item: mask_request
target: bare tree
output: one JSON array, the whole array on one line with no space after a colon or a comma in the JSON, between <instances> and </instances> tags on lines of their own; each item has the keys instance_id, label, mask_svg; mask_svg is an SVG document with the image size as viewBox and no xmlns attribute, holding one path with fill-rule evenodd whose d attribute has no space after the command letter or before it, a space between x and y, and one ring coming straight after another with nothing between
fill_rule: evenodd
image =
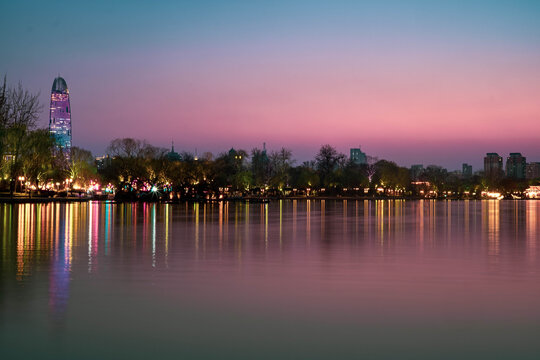
<instances>
[{"instance_id":1,"label":"bare tree","mask_svg":"<svg viewBox=\"0 0 540 360\"><path fill-rule=\"evenodd\" d=\"M294 162L292 158L292 154L291 150L285 148L281 148L278 152L273 151L270 155L269 161L270 173L270 182L272 186L276 188L280 188L288 184L288 173Z\"/></svg>"},{"instance_id":2,"label":"bare tree","mask_svg":"<svg viewBox=\"0 0 540 360\"><path fill-rule=\"evenodd\" d=\"M118 138L113 140L112 140L107 150L112 156L117 156L126 157L130 158L139 156L141 152L144 145L143 141L137 139L127 138L122 139Z\"/></svg>"},{"instance_id":3,"label":"bare tree","mask_svg":"<svg viewBox=\"0 0 540 360\"><path fill-rule=\"evenodd\" d=\"M23 88L20 82L17 87L5 90L5 83L2 90L3 94L2 118L3 134L3 153L9 156L9 161L10 195L12 196L15 189L16 177L20 172L22 164L21 154L22 148L29 131L34 128L41 109L38 98L39 94L33 94Z\"/></svg>"},{"instance_id":4,"label":"bare tree","mask_svg":"<svg viewBox=\"0 0 540 360\"><path fill-rule=\"evenodd\" d=\"M327 144L321 147L317 155L315 160L316 168L319 174L322 186L329 186L332 181L332 176L337 169L345 165L346 159L345 155L339 152L334 148Z\"/></svg>"},{"instance_id":5,"label":"bare tree","mask_svg":"<svg viewBox=\"0 0 540 360\"><path fill-rule=\"evenodd\" d=\"M364 168L365 174L368 179L370 184L371 184L372 180L373 177L376 172L376 168L375 165L378 161L378 158L376 157L371 156L367 156L366 163Z\"/></svg>"},{"instance_id":6,"label":"bare tree","mask_svg":"<svg viewBox=\"0 0 540 360\"><path fill-rule=\"evenodd\" d=\"M5 151L6 140L7 122L8 122L7 118L8 110L7 93L7 89L6 76L4 76L2 88L1 86L0 91L0 168L3 167Z\"/></svg>"}]
</instances>

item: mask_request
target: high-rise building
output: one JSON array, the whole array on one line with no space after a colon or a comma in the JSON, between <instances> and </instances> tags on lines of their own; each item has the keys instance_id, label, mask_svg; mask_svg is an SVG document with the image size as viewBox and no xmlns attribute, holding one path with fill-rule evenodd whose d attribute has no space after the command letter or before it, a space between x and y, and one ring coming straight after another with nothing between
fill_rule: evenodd
<instances>
[{"instance_id":1,"label":"high-rise building","mask_svg":"<svg viewBox=\"0 0 540 360\"><path fill-rule=\"evenodd\" d=\"M529 179L536 179L540 178L540 162L531 162L533 163L528 163L526 166L526 178Z\"/></svg>"},{"instance_id":2,"label":"high-rise building","mask_svg":"<svg viewBox=\"0 0 540 360\"><path fill-rule=\"evenodd\" d=\"M463 163L462 166L462 177L465 179L471 178L472 176L472 165L466 164L468 163Z\"/></svg>"},{"instance_id":3,"label":"high-rise building","mask_svg":"<svg viewBox=\"0 0 540 360\"><path fill-rule=\"evenodd\" d=\"M354 163L359 165L367 163L367 159L366 154L362 152L360 148L351 148L350 151L350 160Z\"/></svg>"},{"instance_id":4,"label":"high-rise building","mask_svg":"<svg viewBox=\"0 0 540 360\"><path fill-rule=\"evenodd\" d=\"M54 80L51 93L49 131L55 138L57 146L69 157L71 152L72 139L71 116L71 111L69 93L66 81L62 77L58 76Z\"/></svg>"},{"instance_id":5,"label":"high-rise building","mask_svg":"<svg viewBox=\"0 0 540 360\"><path fill-rule=\"evenodd\" d=\"M519 153L511 153L507 159L506 164L506 176L519 179L525 179L526 175L526 158Z\"/></svg>"},{"instance_id":6,"label":"high-rise building","mask_svg":"<svg viewBox=\"0 0 540 360\"><path fill-rule=\"evenodd\" d=\"M503 158L496 153L487 153L484 159L484 170L485 176L491 177L496 176L501 176L503 173Z\"/></svg>"}]
</instances>

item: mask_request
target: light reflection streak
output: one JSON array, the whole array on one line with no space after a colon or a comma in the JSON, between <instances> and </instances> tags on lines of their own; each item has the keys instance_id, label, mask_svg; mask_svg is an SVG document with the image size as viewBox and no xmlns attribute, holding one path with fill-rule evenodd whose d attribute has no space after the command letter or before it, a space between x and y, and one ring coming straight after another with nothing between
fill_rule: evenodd
<instances>
[{"instance_id":1,"label":"light reflection streak","mask_svg":"<svg viewBox=\"0 0 540 360\"><path fill-rule=\"evenodd\" d=\"M91 273L92 269L92 237L93 239L92 232L93 228L92 226L94 213L93 215L93 208L91 203L90 203L86 206L88 206L88 272Z\"/></svg>"},{"instance_id":2,"label":"light reflection streak","mask_svg":"<svg viewBox=\"0 0 540 360\"><path fill-rule=\"evenodd\" d=\"M105 221L104 239L105 255L108 255L109 247L109 237L110 223L109 225L110 217L110 203L105 203Z\"/></svg>"},{"instance_id":3,"label":"light reflection streak","mask_svg":"<svg viewBox=\"0 0 540 360\"><path fill-rule=\"evenodd\" d=\"M54 233L54 239L53 248L57 250L59 243L59 236L61 232L60 229L60 217L61 219L60 212L60 204L56 203L54 207L54 218L56 219Z\"/></svg>"},{"instance_id":4,"label":"light reflection streak","mask_svg":"<svg viewBox=\"0 0 540 360\"><path fill-rule=\"evenodd\" d=\"M282 226L283 218L283 200L280 199L279 202L279 234L280 250L282 247L282 238L283 224Z\"/></svg>"},{"instance_id":5,"label":"light reflection streak","mask_svg":"<svg viewBox=\"0 0 540 360\"><path fill-rule=\"evenodd\" d=\"M242 206L246 206L245 205L240 203L236 205L235 210L235 246L237 258L239 262L241 261L242 257L242 251L243 241L241 231L239 230L238 221L237 219L240 218L241 221L242 219ZM245 223L245 218L244 221Z\"/></svg>"},{"instance_id":6,"label":"light reflection streak","mask_svg":"<svg viewBox=\"0 0 540 360\"><path fill-rule=\"evenodd\" d=\"M221 252L223 245L223 208L224 206L223 201L220 201L219 204L218 215L219 235L218 240L219 238L219 249Z\"/></svg>"},{"instance_id":7,"label":"light reflection streak","mask_svg":"<svg viewBox=\"0 0 540 360\"><path fill-rule=\"evenodd\" d=\"M537 251L537 231L538 213L537 215L538 201L527 201L526 211L526 215L527 247L527 253L530 260L535 260Z\"/></svg>"},{"instance_id":8,"label":"light reflection streak","mask_svg":"<svg viewBox=\"0 0 540 360\"><path fill-rule=\"evenodd\" d=\"M168 267L168 262L169 242L169 214L170 204L165 204L165 265L167 269Z\"/></svg>"},{"instance_id":9,"label":"light reflection streak","mask_svg":"<svg viewBox=\"0 0 540 360\"><path fill-rule=\"evenodd\" d=\"M203 246L206 250L206 228L207 206L208 206L205 202L203 205Z\"/></svg>"},{"instance_id":10,"label":"light reflection streak","mask_svg":"<svg viewBox=\"0 0 540 360\"><path fill-rule=\"evenodd\" d=\"M482 215L483 225L484 231L481 233L487 234L488 248L488 255L494 257L499 255L499 211L500 201L496 200L487 200L484 202L482 202Z\"/></svg>"},{"instance_id":11,"label":"light reflection streak","mask_svg":"<svg viewBox=\"0 0 540 360\"><path fill-rule=\"evenodd\" d=\"M382 246L384 243L384 209L385 205L384 200L376 200L375 202L376 216L376 230L378 243Z\"/></svg>"},{"instance_id":12,"label":"light reflection streak","mask_svg":"<svg viewBox=\"0 0 540 360\"><path fill-rule=\"evenodd\" d=\"M235 204L234 225L234 246L237 251L238 256L240 256L239 252L241 251L241 235L239 230L238 232L238 225L239 217L241 217L241 208L242 204L241 203L237 203Z\"/></svg>"},{"instance_id":13,"label":"light reflection streak","mask_svg":"<svg viewBox=\"0 0 540 360\"><path fill-rule=\"evenodd\" d=\"M313 200L307 200L306 207L306 241L309 247L311 240L311 201Z\"/></svg>"},{"instance_id":14,"label":"light reflection streak","mask_svg":"<svg viewBox=\"0 0 540 360\"><path fill-rule=\"evenodd\" d=\"M73 235L72 231L73 227L73 204L65 204L62 209L57 205L55 217L59 220L63 209L63 231L58 226L55 230L57 235L55 247L57 250L54 256L54 263L53 268L49 275L49 306L50 312L54 320L54 325L63 325L69 297L69 292L70 276L72 261Z\"/></svg>"},{"instance_id":15,"label":"light reflection streak","mask_svg":"<svg viewBox=\"0 0 540 360\"><path fill-rule=\"evenodd\" d=\"M489 226L490 244L490 254L495 255L499 255L500 250L499 243L499 238L500 232L499 228L500 224L500 216L499 211L500 201L493 200L489 201L490 208L489 212L490 216Z\"/></svg>"},{"instance_id":16,"label":"light reflection streak","mask_svg":"<svg viewBox=\"0 0 540 360\"><path fill-rule=\"evenodd\" d=\"M143 206L143 221L142 225L143 229L142 233L143 237L142 245L143 249L143 252L146 253L148 237L148 225L149 221L148 210L148 205L147 203L143 203L142 208Z\"/></svg>"},{"instance_id":17,"label":"light reflection streak","mask_svg":"<svg viewBox=\"0 0 540 360\"><path fill-rule=\"evenodd\" d=\"M2 251L3 257L3 263L7 263L7 259L8 253L7 249L11 247L11 236L13 216L13 205L9 204L3 204L3 218L4 218L2 235L3 253Z\"/></svg>"},{"instance_id":18,"label":"light reflection streak","mask_svg":"<svg viewBox=\"0 0 540 360\"><path fill-rule=\"evenodd\" d=\"M423 252L424 248L424 230L425 226L424 219L424 210L425 202L422 198L421 200L419 200L417 209L418 209L416 217L418 220L416 224L417 225L418 233L418 238L420 250L420 252Z\"/></svg>"},{"instance_id":19,"label":"light reflection streak","mask_svg":"<svg viewBox=\"0 0 540 360\"><path fill-rule=\"evenodd\" d=\"M19 219L18 223L17 236L17 280L22 280L24 273L24 255L25 245L24 241L25 221L25 213L23 207L23 211L18 210ZM21 210L21 207L17 208Z\"/></svg>"},{"instance_id":20,"label":"light reflection streak","mask_svg":"<svg viewBox=\"0 0 540 360\"><path fill-rule=\"evenodd\" d=\"M429 238L428 236L430 246L434 246L435 233L436 225L436 200L429 200L428 204L429 206Z\"/></svg>"},{"instance_id":21,"label":"light reflection streak","mask_svg":"<svg viewBox=\"0 0 540 360\"><path fill-rule=\"evenodd\" d=\"M265 247L267 250L268 244L268 203L266 203L263 205L264 209L264 235Z\"/></svg>"},{"instance_id":22,"label":"light reflection streak","mask_svg":"<svg viewBox=\"0 0 540 360\"><path fill-rule=\"evenodd\" d=\"M92 221L93 230L92 235L92 243L93 243L92 247L93 267L95 268L98 263L99 240L100 236L100 219L99 214L101 207L99 202L92 202L91 206L95 207L94 208L94 215Z\"/></svg>"},{"instance_id":23,"label":"light reflection streak","mask_svg":"<svg viewBox=\"0 0 540 360\"><path fill-rule=\"evenodd\" d=\"M464 228L465 240L469 241L470 235L469 233L470 229L470 200L464 200L463 205L464 203Z\"/></svg>"},{"instance_id":24,"label":"light reflection streak","mask_svg":"<svg viewBox=\"0 0 540 360\"><path fill-rule=\"evenodd\" d=\"M394 201L395 207L395 215L396 223L394 231L394 237L395 239L397 234L398 235L402 234L404 225L404 200L399 199ZM402 237L396 237L399 241Z\"/></svg>"},{"instance_id":25,"label":"light reflection streak","mask_svg":"<svg viewBox=\"0 0 540 360\"><path fill-rule=\"evenodd\" d=\"M386 200L384 201L388 206L385 217L384 215L383 218L383 222L385 221L387 229L387 239L390 239L390 235L392 234L393 222L391 217L392 215L392 208L391 210L392 205L396 205L394 200Z\"/></svg>"},{"instance_id":26,"label":"light reflection streak","mask_svg":"<svg viewBox=\"0 0 540 360\"><path fill-rule=\"evenodd\" d=\"M72 259L71 251L72 247L72 237L71 235L73 215L73 204L66 204L65 210L64 229L64 265L70 270L71 263Z\"/></svg>"},{"instance_id":27,"label":"light reflection streak","mask_svg":"<svg viewBox=\"0 0 540 360\"><path fill-rule=\"evenodd\" d=\"M156 204L152 204L151 215L151 232L152 252L152 267L156 268Z\"/></svg>"},{"instance_id":28,"label":"light reflection streak","mask_svg":"<svg viewBox=\"0 0 540 360\"><path fill-rule=\"evenodd\" d=\"M224 214L223 212L224 220L223 218L224 224L224 243L228 245L229 235L229 202L226 202L224 205Z\"/></svg>"},{"instance_id":29,"label":"light reflection streak","mask_svg":"<svg viewBox=\"0 0 540 360\"><path fill-rule=\"evenodd\" d=\"M359 214L358 216L359 208L359 202L357 199L355 202L355 242L358 242L358 238L359 222Z\"/></svg>"},{"instance_id":30,"label":"light reflection streak","mask_svg":"<svg viewBox=\"0 0 540 360\"><path fill-rule=\"evenodd\" d=\"M249 232L250 214L250 204L248 201L245 205L245 239L249 239Z\"/></svg>"},{"instance_id":31,"label":"light reflection streak","mask_svg":"<svg viewBox=\"0 0 540 360\"><path fill-rule=\"evenodd\" d=\"M194 235L195 239L195 245L196 255L197 255L199 248L199 203L195 202L193 205L194 212L193 217L194 215L195 227L194 231L195 233Z\"/></svg>"},{"instance_id":32,"label":"light reflection streak","mask_svg":"<svg viewBox=\"0 0 540 360\"><path fill-rule=\"evenodd\" d=\"M294 241L296 240L297 232L297 200L295 199L296 200L292 200L292 240Z\"/></svg>"},{"instance_id":33,"label":"light reflection streak","mask_svg":"<svg viewBox=\"0 0 540 360\"><path fill-rule=\"evenodd\" d=\"M371 223L371 207L372 201L366 200L364 200L364 238L367 238L370 233L371 229L370 227Z\"/></svg>"},{"instance_id":34,"label":"light reflection streak","mask_svg":"<svg viewBox=\"0 0 540 360\"><path fill-rule=\"evenodd\" d=\"M447 233L446 232L447 237L447 241L449 241L451 239L452 223L452 209L451 204L452 206L452 200L447 200L446 206L447 210Z\"/></svg>"},{"instance_id":35,"label":"light reflection streak","mask_svg":"<svg viewBox=\"0 0 540 360\"><path fill-rule=\"evenodd\" d=\"M133 234L133 238L137 239L136 235L137 233L137 222L138 204L136 203L132 205L134 206L130 206L131 221L133 225L132 228L131 233Z\"/></svg>"},{"instance_id":36,"label":"light reflection streak","mask_svg":"<svg viewBox=\"0 0 540 360\"><path fill-rule=\"evenodd\" d=\"M343 221L342 219L343 225L343 233L345 237L347 234L347 223L348 217L347 219L348 204L347 200L343 200L342 202L343 210Z\"/></svg>"},{"instance_id":37,"label":"light reflection streak","mask_svg":"<svg viewBox=\"0 0 540 360\"><path fill-rule=\"evenodd\" d=\"M325 200L320 200L320 225L321 239L325 240L326 239L326 235L325 210L326 203Z\"/></svg>"}]
</instances>

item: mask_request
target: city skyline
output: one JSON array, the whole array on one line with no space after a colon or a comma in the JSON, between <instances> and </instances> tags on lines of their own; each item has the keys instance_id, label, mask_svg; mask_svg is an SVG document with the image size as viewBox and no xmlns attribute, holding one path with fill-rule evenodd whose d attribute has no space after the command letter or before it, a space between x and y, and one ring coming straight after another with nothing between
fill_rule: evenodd
<instances>
[{"instance_id":1,"label":"city skyline","mask_svg":"<svg viewBox=\"0 0 540 360\"><path fill-rule=\"evenodd\" d=\"M2 4L1 30L9 35L4 46L9 49L0 60L0 69L11 83L20 81L33 92L41 91L41 104L46 104L51 79L59 72L69 83L77 120L77 130L73 135L73 144L103 155L110 140L120 137L140 138L165 148L174 139L177 149L219 152L234 147L249 150L266 142L269 148L289 147L298 161L309 160L322 144L331 144L344 153L359 145L369 155L392 160L403 166L436 164L459 170L462 163L472 164L475 170L481 169L484 155L491 150L505 155L519 151L531 161L540 161L540 146L534 134L540 130L540 107L535 95L540 91L540 47L538 43L540 5L531 1L490 3L485 1L430 4L418 1L379 4L307 2L256 4L237 2L225 4L162 3L158 5L132 4L127 8L123 3L67 6L35 2ZM40 127L46 127L48 114L42 113Z\"/></svg>"}]
</instances>

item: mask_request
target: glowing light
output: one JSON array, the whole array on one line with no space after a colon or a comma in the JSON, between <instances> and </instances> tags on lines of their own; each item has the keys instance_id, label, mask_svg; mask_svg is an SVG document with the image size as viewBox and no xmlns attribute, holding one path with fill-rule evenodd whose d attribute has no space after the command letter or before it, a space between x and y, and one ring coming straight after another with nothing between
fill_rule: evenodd
<instances>
[{"instance_id":1,"label":"glowing light","mask_svg":"<svg viewBox=\"0 0 540 360\"><path fill-rule=\"evenodd\" d=\"M488 192L484 191L480 194L484 197L485 197L493 199L501 200L505 197L500 193L496 192Z\"/></svg>"},{"instance_id":2,"label":"glowing light","mask_svg":"<svg viewBox=\"0 0 540 360\"><path fill-rule=\"evenodd\" d=\"M540 198L540 186L528 186L530 187L525 190L525 194L527 198Z\"/></svg>"}]
</instances>

